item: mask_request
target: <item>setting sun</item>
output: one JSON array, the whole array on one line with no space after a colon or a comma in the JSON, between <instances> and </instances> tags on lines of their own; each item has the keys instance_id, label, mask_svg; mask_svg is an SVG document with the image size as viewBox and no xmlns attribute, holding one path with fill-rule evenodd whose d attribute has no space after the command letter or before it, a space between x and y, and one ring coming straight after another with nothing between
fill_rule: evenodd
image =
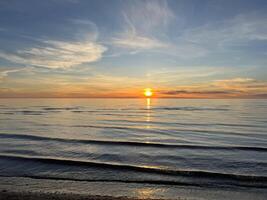
<instances>
[{"instance_id":1,"label":"setting sun","mask_svg":"<svg viewBox=\"0 0 267 200\"><path fill-rule=\"evenodd\" d=\"M150 97L154 94L153 93L151 88L148 88L144 89L144 94L146 97Z\"/></svg>"}]
</instances>

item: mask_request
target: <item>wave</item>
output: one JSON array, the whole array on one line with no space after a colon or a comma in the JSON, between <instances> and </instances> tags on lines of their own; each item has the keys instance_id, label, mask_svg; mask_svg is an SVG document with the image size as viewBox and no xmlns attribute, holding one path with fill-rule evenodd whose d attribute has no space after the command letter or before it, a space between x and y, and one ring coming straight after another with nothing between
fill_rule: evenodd
<instances>
[{"instance_id":1,"label":"wave","mask_svg":"<svg viewBox=\"0 0 267 200\"><path fill-rule=\"evenodd\" d=\"M217 134L224 135L226 134L230 136L231 137L236 137L237 134L240 137L244 137L248 138L255 137L255 135L263 135L260 133L256 133L250 134L252 133L247 133L232 131L213 130L201 129L192 129L190 126L190 129L186 129L182 127L175 128L171 130L157 129L144 129L132 127L115 126L91 125L73 125L69 127L91 128L109 129L120 130L128 130L140 132L149 133L161 134L168 135L173 135L178 133L176 132L183 133L198 134L206 134L204 135ZM114 114L109 114L112 115Z\"/></svg>"},{"instance_id":2,"label":"wave","mask_svg":"<svg viewBox=\"0 0 267 200\"><path fill-rule=\"evenodd\" d=\"M27 110L23 110L21 111L15 111L16 115L18 112L19 114L30 115L42 115L48 113L43 111L37 111Z\"/></svg>"},{"instance_id":3,"label":"wave","mask_svg":"<svg viewBox=\"0 0 267 200\"><path fill-rule=\"evenodd\" d=\"M7 115L14 115L16 113L12 112L0 112L0 114Z\"/></svg>"},{"instance_id":4,"label":"wave","mask_svg":"<svg viewBox=\"0 0 267 200\"><path fill-rule=\"evenodd\" d=\"M116 183L114 182L123 183L146 184L161 185L189 186L198 187L203 187L207 188L207 187L211 188L224 187L228 187L232 188L233 186L242 187L263 188L267 188L267 186L266 185L258 184L245 184L240 182L238 183L230 182L232 183L226 183L214 184L214 182L208 183L210 182L201 182L201 183L181 181L171 180L153 180L149 179L145 180L131 179L105 179L101 178L95 179L83 179L75 177L70 177L72 178L66 177L61 177L49 176L41 175L43 176L37 175L28 175L24 174L23 176L15 176L9 175L11 176L4 175L0 175L0 177L7 178L7 177L18 178L27 178L45 180L67 181L90 182L103 182Z\"/></svg>"},{"instance_id":5,"label":"wave","mask_svg":"<svg viewBox=\"0 0 267 200\"><path fill-rule=\"evenodd\" d=\"M79 106L75 107L46 107L42 108L43 110L50 111L65 110L76 110L82 108Z\"/></svg>"},{"instance_id":6,"label":"wave","mask_svg":"<svg viewBox=\"0 0 267 200\"><path fill-rule=\"evenodd\" d=\"M62 177L46 176L32 175L28 175L24 174L23 176L14 176L0 175L0 177L5 177L3 178L9 177L22 178L26 178L46 180L58 180L63 181L61 180L70 181L89 182L112 182L129 183L146 184L165 185L170 185L189 186L196 186L200 187L207 186L213 186L213 184L202 184L182 182L177 181L161 180L129 180L111 179L100 179L102 178L96 179L83 179L72 177L73 178Z\"/></svg>"},{"instance_id":7,"label":"wave","mask_svg":"<svg viewBox=\"0 0 267 200\"><path fill-rule=\"evenodd\" d=\"M148 123L152 124L169 125L173 125L190 126L199 126L203 127L214 126L222 126L239 127L243 127L260 128L266 128L267 126L260 125L246 124L242 124L224 123L197 123L179 122L175 122L157 121L151 121ZM141 120L137 120L119 119L108 119L104 121L114 122L131 123L143 123L145 122Z\"/></svg>"},{"instance_id":8,"label":"wave","mask_svg":"<svg viewBox=\"0 0 267 200\"><path fill-rule=\"evenodd\" d=\"M60 112L58 111L49 111L33 110L20 110L10 111L8 110L4 112L1 112L1 114L12 115L18 114L29 115L41 115L48 114L50 112Z\"/></svg>"},{"instance_id":9,"label":"wave","mask_svg":"<svg viewBox=\"0 0 267 200\"><path fill-rule=\"evenodd\" d=\"M79 110L77 110L81 107L49 107L45 107L40 110L34 110L25 108L24 110L19 110L15 108L0 108L2 110L4 110L5 111L0 113L3 114L16 114L33 115L41 115L48 114L52 112L53 113L57 113L63 111L75 111L79 112Z\"/></svg>"},{"instance_id":10,"label":"wave","mask_svg":"<svg viewBox=\"0 0 267 200\"><path fill-rule=\"evenodd\" d=\"M100 111L132 111L149 110L175 110L192 111L223 111L227 111L230 109L226 108L222 108L204 107L153 107L149 108L124 108L114 109L110 108L104 109L106 108L97 109Z\"/></svg>"},{"instance_id":11,"label":"wave","mask_svg":"<svg viewBox=\"0 0 267 200\"><path fill-rule=\"evenodd\" d=\"M204 107L154 107L156 108L152 108L152 110L175 110L190 111L227 111L230 109L226 108L220 108Z\"/></svg>"},{"instance_id":12,"label":"wave","mask_svg":"<svg viewBox=\"0 0 267 200\"><path fill-rule=\"evenodd\" d=\"M267 148L265 147L243 146L217 146L195 145L182 144L160 143L147 142L129 141L123 141L101 140L92 140L78 139L56 138L52 137L36 136L32 135L12 134L5 134L1 133L0 138L9 138L22 139L26 139L40 141L53 141L71 143L95 144L109 145L113 145L134 146L148 147L169 148L174 148L187 149L218 150L237 150L250 151L254 151L267 152Z\"/></svg>"},{"instance_id":13,"label":"wave","mask_svg":"<svg viewBox=\"0 0 267 200\"><path fill-rule=\"evenodd\" d=\"M2 138L9 138L24 139L39 140L43 141L45 140L52 141L67 142L76 143L93 144L114 145L136 146L152 147L171 148L195 149L205 149L226 150L240 150L257 151L261 151L266 152L267 148L263 147L259 147L239 146L215 146L195 145L179 144L161 143L145 142L125 141L120 141L100 140L94 140L76 139L58 138L39 136L30 135L12 134L0 134L1 139Z\"/></svg>"},{"instance_id":14,"label":"wave","mask_svg":"<svg viewBox=\"0 0 267 200\"><path fill-rule=\"evenodd\" d=\"M0 177L7 178L7 177L18 178L27 178L43 180L48 180L65 181L92 182L96 182L121 183L126 183L143 184L164 185L186 186L203 187L215 188L217 186L213 184L215 183L195 183L179 181L169 180L150 180L126 179L105 179L101 178L95 179L84 179L73 177L70 178L66 177L44 176L46 175L41 176L39 175L28 175L24 174L23 176L14 176L0 175ZM237 184L231 183L231 188L233 185L238 186L262 188L266 188L265 186L259 185L251 185ZM226 185L224 186L228 185L230 184L224 184Z\"/></svg>"},{"instance_id":15,"label":"wave","mask_svg":"<svg viewBox=\"0 0 267 200\"><path fill-rule=\"evenodd\" d=\"M125 171L131 171L135 172L155 174L162 175L179 176L184 177L198 178L215 179L233 181L237 181L245 183L258 184L262 186L267 188L267 177L265 176L244 175L240 174L235 174L223 173L208 171L204 171L182 170L175 170L163 168L160 168L145 166L130 165L120 164L97 162L77 160L46 157L36 157L22 156L14 155L0 154L0 158L5 159L22 161L24 162L29 161L45 163L49 164L53 164L73 166L86 167L95 167L99 169L107 169Z\"/></svg>"},{"instance_id":16,"label":"wave","mask_svg":"<svg viewBox=\"0 0 267 200\"><path fill-rule=\"evenodd\" d=\"M133 131L146 133L153 134L158 134L171 135L174 134L169 132L171 131L166 132L166 130L158 129L152 129L154 130L139 128L131 127L117 126L97 125L72 125L68 127L85 128L90 128L101 129L105 129L121 131Z\"/></svg>"},{"instance_id":17,"label":"wave","mask_svg":"<svg viewBox=\"0 0 267 200\"><path fill-rule=\"evenodd\" d=\"M123 109L104 109L88 110L84 110L84 108L80 107L41 107L41 110L28 110L26 107L25 110L17 110L17 108L8 108L2 107L4 108L0 108L1 109L5 111L6 112L1 112L0 114L13 115L17 114L30 115L43 115L48 114L51 112L56 112L69 111L75 113L96 113L101 115L122 116L140 116L137 114L141 114L145 113L140 111L144 111L151 110L158 111L166 110L169 111L178 111L176 110L185 111L227 111L230 109L223 108L219 108L199 107L164 107L144 108Z\"/></svg>"},{"instance_id":18,"label":"wave","mask_svg":"<svg viewBox=\"0 0 267 200\"><path fill-rule=\"evenodd\" d=\"M227 111L230 109L226 108L220 108L202 107L153 107L149 108L129 108L111 109L98 109L93 111L104 112L111 111L111 112L115 111L118 112L131 111L136 112L140 111L155 110L166 110L173 111L177 110L186 111ZM88 110L80 110L77 112L88 112ZM74 109L73 112L76 112ZM93 110L89 110L89 112L91 111Z\"/></svg>"}]
</instances>

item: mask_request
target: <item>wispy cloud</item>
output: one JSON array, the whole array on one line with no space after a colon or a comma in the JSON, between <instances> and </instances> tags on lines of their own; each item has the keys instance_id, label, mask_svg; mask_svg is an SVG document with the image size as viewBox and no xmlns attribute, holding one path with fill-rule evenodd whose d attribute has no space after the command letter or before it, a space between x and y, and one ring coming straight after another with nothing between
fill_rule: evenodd
<instances>
[{"instance_id":1,"label":"wispy cloud","mask_svg":"<svg viewBox=\"0 0 267 200\"><path fill-rule=\"evenodd\" d=\"M267 82L257 80L250 78L233 78L235 79L218 80L213 83L214 86L219 87L225 90L231 89L232 90L248 92L247 91L253 92L262 91L262 90L267 91Z\"/></svg>"},{"instance_id":2,"label":"wispy cloud","mask_svg":"<svg viewBox=\"0 0 267 200\"><path fill-rule=\"evenodd\" d=\"M75 31L67 33L72 36L67 39L62 38L57 40L53 39L41 39L37 37L27 37L31 42L31 46L17 49L13 51L0 50L0 58L7 60L11 62L25 66L33 66L49 68L67 68L79 65L84 63L88 63L97 61L101 59L103 55L107 48L101 44L97 42L98 36L98 29L96 25L91 21L87 19L74 18L67 20L68 24L66 25L67 29L71 26Z\"/></svg>"},{"instance_id":3,"label":"wispy cloud","mask_svg":"<svg viewBox=\"0 0 267 200\"><path fill-rule=\"evenodd\" d=\"M54 41L48 40L50 41L43 41L41 45L31 48L27 49L19 50L13 53L0 52L0 57L15 63L33 66L37 66L49 68L66 68L78 65L84 63L93 62L98 60L102 57L102 53L106 51L106 47L91 41L72 42Z\"/></svg>"},{"instance_id":4,"label":"wispy cloud","mask_svg":"<svg viewBox=\"0 0 267 200\"><path fill-rule=\"evenodd\" d=\"M130 54L133 50L137 52L147 51L159 53L181 59L188 59L202 57L206 56L210 51L209 49L204 46L194 43L195 42L186 41L183 37L179 39L170 37L169 38L170 28L177 25L181 23L181 16L178 16L169 6L167 1L161 0L163 1L134 1L130 4L126 6L126 10L122 14L124 22L123 30L114 37L112 38L112 42L115 46L126 49L131 49Z\"/></svg>"},{"instance_id":5,"label":"wispy cloud","mask_svg":"<svg viewBox=\"0 0 267 200\"><path fill-rule=\"evenodd\" d=\"M22 68L8 69L7 71L7 69L0 71L0 83L4 78L9 76L9 74L15 73L27 70L30 68L28 67L24 67Z\"/></svg>"},{"instance_id":6,"label":"wispy cloud","mask_svg":"<svg viewBox=\"0 0 267 200\"><path fill-rule=\"evenodd\" d=\"M267 82L263 81L256 80L251 78L232 78L234 79L217 80L205 83L193 85L186 85L180 86L175 89L169 90L165 89L159 90L160 94L173 97L187 97L204 98L208 97L209 98L228 97L232 98L260 97L264 97L267 92Z\"/></svg>"},{"instance_id":7,"label":"wispy cloud","mask_svg":"<svg viewBox=\"0 0 267 200\"><path fill-rule=\"evenodd\" d=\"M144 0L146 1L133 1L129 4L128 4L126 9L123 13L124 19L126 23L126 28L134 28L139 32L150 34L152 31L166 29L167 27L170 23L175 17L174 13L173 12L169 7L168 2L164 0L156 0L150 1Z\"/></svg>"},{"instance_id":8,"label":"wispy cloud","mask_svg":"<svg viewBox=\"0 0 267 200\"><path fill-rule=\"evenodd\" d=\"M140 90L143 84L143 80L141 79L130 77L125 76L125 77L110 75L96 74L81 76L81 75L74 76L70 74L61 73L53 74L43 73L38 70L44 70L42 69L33 68L33 72L36 76L32 76L31 71L26 70L22 72L20 78L6 80L6 84L1 85L4 89L0 89L0 97L136 97L141 95L142 90Z\"/></svg>"},{"instance_id":9,"label":"wispy cloud","mask_svg":"<svg viewBox=\"0 0 267 200\"><path fill-rule=\"evenodd\" d=\"M0 27L0 32L4 31L8 31L6 30L8 29Z\"/></svg>"},{"instance_id":10,"label":"wispy cloud","mask_svg":"<svg viewBox=\"0 0 267 200\"><path fill-rule=\"evenodd\" d=\"M129 5L127 5L127 9L122 14L124 22L123 32L118 34L112 40L113 44L120 47L132 49L143 50L155 49L168 47L169 45L167 42L163 41L158 38L164 31L174 17L174 14L168 6L167 1L134 1Z\"/></svg>"},{"instance_id":11,"label":"wispy cloud","mask_svg":"<svg viewBox=\"0 0 267 200\"><path fill-rule=\"evenodd\" d=\"M263 16L254 14L245 14L247 15L242 14L229 19L225 20L215 23L210 24L208 23L202 26L193 29L185 30L183 34L181 35L181 39L196 44L204 46L207 48L225 48L228 46L239 45L243 45L248 43L254 40L267 40L267 17Z\"/></svg>"},{"instance_id":12,"label":"wispy cloud","mask_svg":"<svg viewBox=\"0 0 267 200\"><path fill-rule=\"evenodd\" d=\"M0 72L0 82L4 77L8 76L9 73L15 72L19 71L16 69L14 70L5 70Z\"/></svg>"},{"instance_id":13,"label":"wispy cloud","mask_svg":"<svg viewBox=\"0 0 267 200\"><path fill-rule=\"evenodd\" d=\"M121 47L133 49L142 50L152 49L163 48L167 47L168 45L156 39L138 35L135 33L131 33L129 34L124 34L122 37L118 38L114 38L113 41L114 44Z\"/></svg>"},{"instance_id":14,"label":"wispy cloud","mask_svg":"<svg viewBox=\"0 0 267 200\"><path fill-rule=\"evenodd\" d=\"M180 95L184 96L188 95L198 97L203 96L207 97L208 96L212 97L214 95L219 96L217 95L221 96L230 95L234 93L230 91L222 91L210 90L204 91L206 90L200 91L184 90L171 90L169 91L165 91L161 92L161 94L170 95L180 96Z\"/></svg>"},{"instance_id":15,"label":"wispy cloud","mask_svg":"<svg viewBox=\"0 0 267 200\"><path fill-rule=\"evenodd\" d=\"M185 84L187 85L191 85L195 83L200 83L210 81L212 80L214 76L220 76L223 70L225 75L229 74L233 74L233 70L226 67L222 68L215 67L201 66L194 67L192 66L177 66L172 69L173 70L167 69L155 70L151 72L150 72L149 76L153 83L153 85L157 85L165 87L173 87L177 85Z\"/></svg>"}]
</instances>

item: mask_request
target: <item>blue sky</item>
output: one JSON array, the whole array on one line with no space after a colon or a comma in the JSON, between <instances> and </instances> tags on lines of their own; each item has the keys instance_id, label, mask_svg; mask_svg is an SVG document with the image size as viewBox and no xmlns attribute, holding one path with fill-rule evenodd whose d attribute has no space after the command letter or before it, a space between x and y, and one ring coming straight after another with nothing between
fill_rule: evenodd
<instances>
[{"instance_id":1,"label":"blue sky","mask_svg":"<svg viewBox=\"0 0 267 200\"><path fill-rule=\"evenodd\" d=\"M48 0L44 1L34 0L1 0L0 8L0 97L117 97L138 97L143 88L152 87L159 96L174 97L267 97L267 2L263 0L220 0L200 1L196 0L142 1L113 0L109 1L99 0Z\"/></svg>"}]
</instances>

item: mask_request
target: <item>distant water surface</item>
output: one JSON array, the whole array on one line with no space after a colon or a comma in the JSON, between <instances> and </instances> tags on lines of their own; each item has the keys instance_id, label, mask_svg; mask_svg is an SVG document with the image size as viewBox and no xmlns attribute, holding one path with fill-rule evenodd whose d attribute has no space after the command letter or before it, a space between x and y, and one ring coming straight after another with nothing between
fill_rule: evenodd
<instances>
[{"instance_id":1,"label":"distant water surface","mask_svg":"<svg viewBox=\"0 0 267 200\"><path fill-rule=\"evenodd\" d=\"M0 99L0 177L23 177L43 179L81 181L96 182L94 181L163 185L194 186L198 187L252 189L267 188L267 100L209 100L145 99Z\"/></svg>"}]
</instances>

